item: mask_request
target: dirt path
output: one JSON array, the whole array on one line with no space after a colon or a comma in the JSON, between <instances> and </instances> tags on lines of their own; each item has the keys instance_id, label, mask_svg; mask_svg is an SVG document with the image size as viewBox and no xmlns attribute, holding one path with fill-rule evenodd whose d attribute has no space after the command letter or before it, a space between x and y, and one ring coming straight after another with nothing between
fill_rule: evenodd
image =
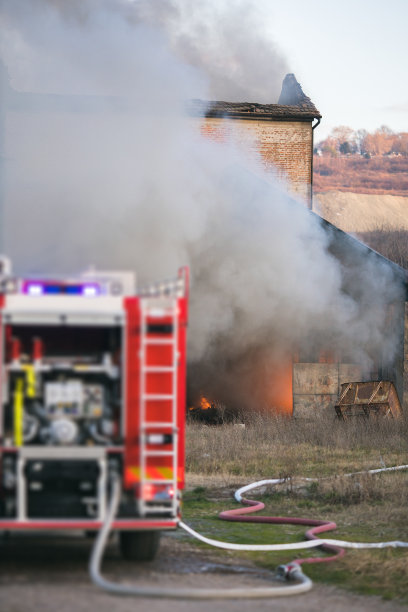
<instances>
[{"instance_id":1,"label":"dirt path","mask_svg":"<svg viewBox=\"0 0 408 612\"><path fill-rule=\"evenodd\" d=\"M7 539L0 538L0 612L133 612L171 612L186 611L208 612L209 606L216 610L239 612L253 610L255 605L258 612L269 610L296 611L328 610L332 612L353 611L387 612L406 609L393 602L384 602L377 598L360 597L334 588L318 585L308 594L283 599L215 601L211 603L204 601L171 600L124 598L108 595L89 583L87 566L91 542L83 537L15 535ZM115 541L108 546L104 567L105 576L112 580L147 585L180 587L187 586L204 587L264 586L271 583L271 574L246 563L243 567L232 555L216 556L209 551L198 550L185 542L171 536L162 537L161 551L156 561L140 565L121 561Z\"/></svg>"}]
</instances>

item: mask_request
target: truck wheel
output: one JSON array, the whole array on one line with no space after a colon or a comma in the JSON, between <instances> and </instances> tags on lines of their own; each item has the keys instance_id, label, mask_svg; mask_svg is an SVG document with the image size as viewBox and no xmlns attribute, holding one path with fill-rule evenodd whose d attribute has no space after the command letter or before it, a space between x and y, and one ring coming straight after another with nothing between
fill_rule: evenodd
<instances>
[{"instance_id":1,"label":"truck wheel","mask_svg":"<svg viewBox=\"0 0 408 612\"><path fill-rule=\"evenodd\" d=\"M149 561L154 559L159 547L160 535L160 531L121 531L119 534L120 551L124 559L131 561Z\"/></svg>"}]
</instances>

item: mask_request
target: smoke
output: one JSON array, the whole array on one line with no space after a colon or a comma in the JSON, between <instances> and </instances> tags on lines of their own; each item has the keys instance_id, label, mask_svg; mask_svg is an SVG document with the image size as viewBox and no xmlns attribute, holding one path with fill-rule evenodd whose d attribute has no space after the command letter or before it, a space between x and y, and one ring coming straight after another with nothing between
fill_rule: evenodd
<instances>
[{"instance_id":1,"label":"smoke","mask_svg":"<svg viewBox=\"0 0 408 612\"><path fill-rule=\"evenodd\" d=\"M184 61L197 68L206 75L209 89L209 95L212 99L234 101L255 101L261 103L277 103L283 77L288 71L287 62L271 39L266 27L268 20L265 14L265 4L259 0L235 0L234 2L214 0L208 0L204 2L192 2L188 0L140 0L134 3L141 18L162 28L169 40L173 52Z\"/></svg>"},{"instance_id":2,"label":"smoke","mask_svg":"<svg viewBox=\"0 0 408 612\"><path fill-rule=\"evenodd\" d=\"M185 101L193 97L266 100L274 93L274 77L283 65L262 37L256 45L259 16L252 2L227 3L203 2L129 2L109 0L34 2L15 0L6 4L1 19L1 53L11 78L10 106L6 116L5 249L19 271L72 271L93 264L102 268L135 268L141 281L172 276L180 265L190 264L193 276L189 346L190 361L194 364L193 389L208 388L221 398L262 399L262 392L254 393L254 381L270 376L267 369L260 375L260 363L272 363L295 347L308 346L310 351L329 341L335 350L347 350L369 367L373 355L381 349L392 359L396 336L387 327L388 308L400 292L389 268L368 256L358 264L341 265L331 253L332 238L319 221L288 195L286 190L263 172L261 159L238 148L233 141L215 144L200 136L199 120L185 116ZM269 81L261 72L267 59L272 77Z\"/></svg>"},{"instance_id":3,"label":"smoke","mask_svg":"<svg viewBox=\"0 0 408 612\"><path fill-rule=\"evenodd\" d=\"M266 5L259 0L207 0L198 3L187 0L46 0L18 0L7 4L7 25L13 24L13 37L7 54L19 54L14 70L18 78L22 77L28 89L41 87L44 78L46 91L52 81L60 91L72 92L87 90L97 80L104 83L104 88L116 92L135 88L133 82L124 87L124 77L135 78L126 72L132 63L136 66L139 60L151 69L155 61L156 48L151 47L148 62L146 57L128 57L122 66L116 63L116 54L102 53L105 62L101 63L101 49L88 41L85 59L83 51L81 28L98 26L105 28L107 51L111 42L121 37L128 26L135 29L132 44L137 44L136 37L145 36L148 30L157 32L175 56L183 63L205 74L207 99L277 103L283 77L288 71L287 62L272 40L267 28ZM64 38L57 47L53 44L58 18L63 19L69 39L65 48ZM76 63L74 79L65 79L64 75L71 72L69 64L73 59ZM190 86L189 97L199 97L204 90ZM41 22L40 29L29 27L30 21L38 22L39 11ZM31 74L31 61L36 61L37 74ZM80 68L84 61L87 69L92 68L94 75ZM50 43L53 48L53 57L49 56ZM162 44L156 39L159 52Z\"/></svg>"}]
</instances>

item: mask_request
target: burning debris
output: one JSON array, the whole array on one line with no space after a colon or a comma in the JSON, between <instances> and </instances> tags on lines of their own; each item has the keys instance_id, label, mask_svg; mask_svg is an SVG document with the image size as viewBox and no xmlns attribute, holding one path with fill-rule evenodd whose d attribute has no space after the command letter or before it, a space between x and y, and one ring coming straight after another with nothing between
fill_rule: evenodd
<instances>
[{"instance_id":1,"label":"burning debris","mask_svg":"<svg viewBox=\"0 0 408 612\"><path fill-rule=\"evenodd\" d=\"M190 412L191 411L198 410L207 410L211 409L214 405L213 402L203 395L199 398L199 400L189 407Z\"/></svg>"},{"instance_id":2,"label":"burning debris","mask_svg":"<svg viewBox=\"0 0 408 612\"><path fill-rule=\"evenodd\" d=\"M191 420L213 425L218 425L237 421L237 411L233 408L228 408L223 404L221 402L212 400L202 394L197 401L189 408L188 417Z\"/></svg>"},{"instance_id":3,"label":"burning debris","mask_svg":"<svg viewBox=\"0 0 408 612\"><path fill-rule=\"evenodd\" d=\"M208 400L205 396L202 396L200 400L200 402L199 406L201 410L207 410L211 408L214 404Z\"/></svg>"}]
</instances>

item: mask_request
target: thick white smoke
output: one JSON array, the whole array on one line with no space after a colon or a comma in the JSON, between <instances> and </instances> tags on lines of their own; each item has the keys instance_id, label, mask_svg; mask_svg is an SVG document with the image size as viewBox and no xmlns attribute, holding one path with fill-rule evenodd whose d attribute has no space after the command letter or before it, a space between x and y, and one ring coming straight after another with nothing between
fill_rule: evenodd
<instances>
[{"instance_id":1,"label":"thick white smoke","mask_svg":"<svg viewBox=\"0 0 408 612\"><path fill-rule=\"evenodd\" d=\"M188 98L229 97L262 101L262 76L256 71L255 34L242 26L231 3L145 2L95 1L81 2L10 0L3 9L1 53L15 91L6 114L5 248L19 271L72 271L92 264L104 268L135 268L141 280L172 276L180 265L190 264L193 276L189 358L197 364L196 387L209 386L228 396L231 380L241 396L246 396L260 357L274 357L306 342L319 344L321 337L330 338L333 347L349 351L369 363L371 354L383 346L386 310L399 291L386 267L381 269L368 258L363 272L350 279L328 250L329 238L316 219L291 199L283 187L263 174L261 160L237 149L233 143L213 143L200 136L199 120L187 117L184 111ZM345 281L359 287L358 301L343 292ZM240 2L238 16L255 4ZM214 61L215 56L226 57L226 64ZM391 356L394 339L389 337Z\"/></svg>"},{"instance_id":2,"label":"thick white smoke","mask_svg":"<svg viewBox=\"0 0 408 612\"><path fill-rule=\"evenodd\" d=\"M255 101L259 103L275 103L278 99L283 77L289 71L286 60L276 47L266 29L268 20L265 14L265 3L261 0L207 0L203 2L192 2L188 0L137 0L131 4L136 10L140 19L158 26L166 33L175 54L185 62L200 69L206 76L211 99L234 101Z\"/></svg>"}]
</instances>

